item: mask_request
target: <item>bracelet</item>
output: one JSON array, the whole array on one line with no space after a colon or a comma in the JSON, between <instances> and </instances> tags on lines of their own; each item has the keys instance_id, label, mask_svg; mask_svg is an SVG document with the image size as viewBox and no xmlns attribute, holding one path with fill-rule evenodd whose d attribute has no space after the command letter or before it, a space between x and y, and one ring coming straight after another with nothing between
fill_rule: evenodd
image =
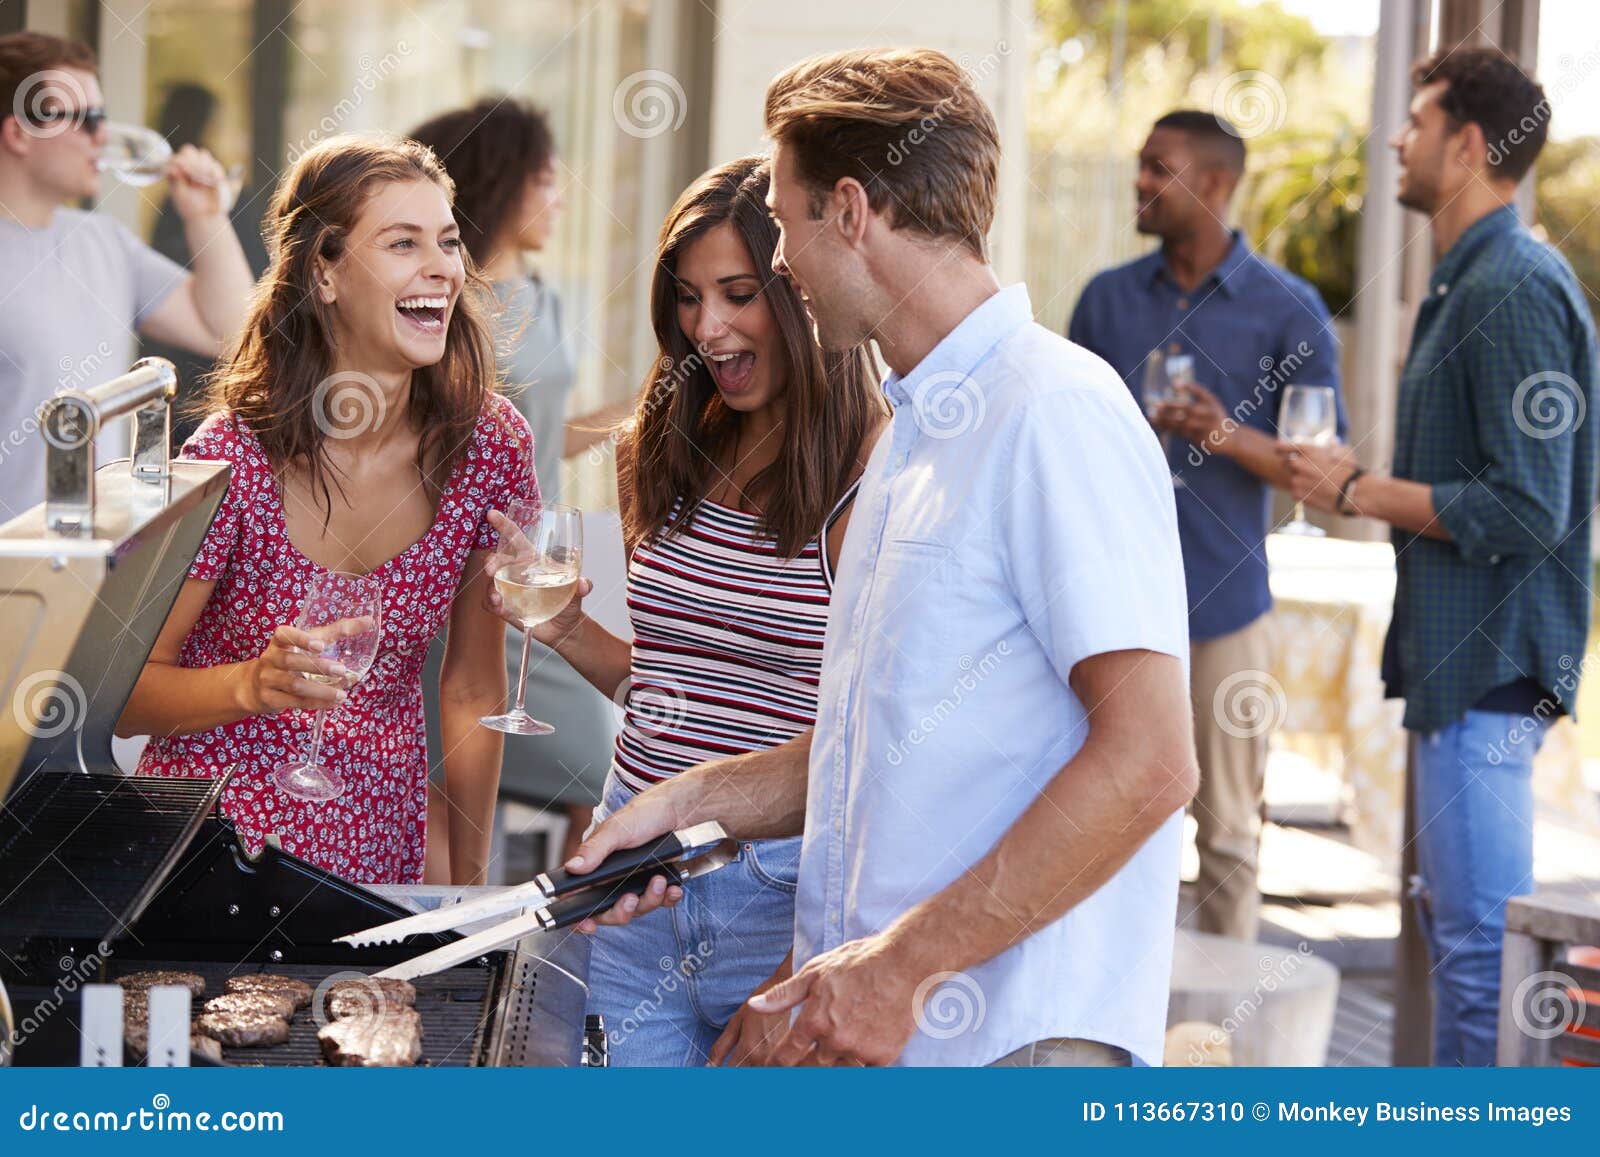
<instances>
[{"instance_id":1,"label":"bracelet","mask_svg":"<svg viewBox=\"0 0 1600 1157\"><path fill-rule=\"evenodd\" d=\"M1336 506L1341 514L1352 517L1359 516L1360 512L1353 505L1351 492L1355 482L1368 472L1358 465L1339 488Z\"/></svg>"}]
</instances>

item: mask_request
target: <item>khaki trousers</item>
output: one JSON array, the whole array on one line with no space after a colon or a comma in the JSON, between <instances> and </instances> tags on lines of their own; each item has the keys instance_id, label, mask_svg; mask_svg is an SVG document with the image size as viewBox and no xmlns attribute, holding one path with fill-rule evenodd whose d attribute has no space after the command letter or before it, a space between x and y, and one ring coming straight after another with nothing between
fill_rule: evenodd
<instances>
[{"instance_id":1,"label":"khaki trousers","mask_svg":"<svg viewBox=\"0 0 1600 1157\"><path fill-rule=\"evenodd\" d=\"M1131 1065L1131 1055L1124 1049L1099 1042L1080 1038L1050 1038L1027 1045L992 1063L989 1067L1126 1067Z\"/></svg>"},{"instance_id":2,"label":"khaki trousers","mask_svg":"<svg viewBox=\"0 0 1600 1157\"><path fill-rule=\"evenodd\" d=\"M1191 695L1201 784L1191 808L1197 822L1199 930L1250 941L1256 940L1259 921L1258 859L1264 777L1270 731L1281 719L1284 692L1271 674L1274 656L1272 619L1267 614L1234 633L1191 645Z\"/></svg>"}]
</instances>

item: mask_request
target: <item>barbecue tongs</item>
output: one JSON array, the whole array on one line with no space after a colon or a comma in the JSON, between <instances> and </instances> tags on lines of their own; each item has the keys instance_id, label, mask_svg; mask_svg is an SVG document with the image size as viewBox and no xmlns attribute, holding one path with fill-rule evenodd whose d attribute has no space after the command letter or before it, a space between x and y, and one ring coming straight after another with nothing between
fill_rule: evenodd
<instances>
[{"instance_id":1,"label":"barbecue tongs","mask_svg":"<svg viewBox=\"0 0 1600 1157\"><path fill-rule=\"evenodd\" d=\"M505 912L522 914L375 974L380 977L408 979L433 973L502 948L529 934L565 927L606 911L628 893L643 894L651 879L660 875L674 885L719 869L739 859L739 845L718 822L710 821L672 832L642 846L616 851L591 872L575 874L559 868L539 875L533 881L470 900L397 920L337 938L358 948L396 942L411 935L451 931Z\"/></svg>"}]
</instances>

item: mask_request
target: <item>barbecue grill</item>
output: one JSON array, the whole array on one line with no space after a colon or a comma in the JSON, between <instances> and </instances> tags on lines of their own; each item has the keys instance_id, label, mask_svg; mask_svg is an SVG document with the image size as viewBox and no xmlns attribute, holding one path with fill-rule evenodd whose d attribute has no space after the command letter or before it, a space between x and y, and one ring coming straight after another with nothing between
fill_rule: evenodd
<instances>
[{"instance_id":1,"label":"barbecue grill","mask_svg":"<svg viewBox=\"0 0 1600 1157\"><path fill-rule=\"evenodd\" d=\"M271 972L319 984L334 975L369 974L460 937L455 932L415 938L407 944L355 949L334 938L418 911L430 889L359 887L282 851L273 841L252 857L216 804L231 768L214 768L206 779L128 777L117 769L110 746L115 725L229 483L227 464L166 458L167 412L177 383L170 363L148 358L105 387L58 396L40 414L48 453L46 502L0 528L0 1058L27 1065L78 1064L83 986L150 969L196 971L214 996L232 974ZM510 948L416 981L425 1065L591 1064L604 1058L583 1015L587 941L564 931L525 938ZM223 1050L225 1064L320 1065L316 1017L307 1009L296 1016L286 1045ZM133 414L136 431L133 459L95 468L95 438L104 422ZM8 994L14 1032L4 1032Z\"/></svg>"}]
</instances>

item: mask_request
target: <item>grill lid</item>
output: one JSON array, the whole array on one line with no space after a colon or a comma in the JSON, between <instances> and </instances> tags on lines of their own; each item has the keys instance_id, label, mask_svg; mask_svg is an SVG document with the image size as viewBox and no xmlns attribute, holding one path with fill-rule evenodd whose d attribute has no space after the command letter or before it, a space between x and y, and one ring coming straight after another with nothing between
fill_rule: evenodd
<instances>
[{"instance_id":1,"label":"grill lid","mask_svg":"<svg viewBox=\"0 0 1600 1157\"><path fill-rule=\"evenodd\" d=\"M122 935L139 916L216 801L227 779L166 779L105 774L79 774L39 770L21 783L0 811L0 943L20 944L43 935L108 943Z\"/></svg>"},{"instance_id":2,"label":"grill lid","mask_svg":"<svg viewBox=\"0 0 1600 1157\"><path fill-rule=\"evenodd\" d=\"M115 935L135 917L219 793L225 778L169 784L119 780L110 748L114 729L229 484L230 467L225 463L165 459L166 409L176 386L171 364L148 358L131 372L92 390L63 395L50 402L41 435L49 440L47 501L0 527L0 934ZM131 414L137 427L134 460L93 469L95 441L104 421Z\"/></svg>"}]
</instances>

